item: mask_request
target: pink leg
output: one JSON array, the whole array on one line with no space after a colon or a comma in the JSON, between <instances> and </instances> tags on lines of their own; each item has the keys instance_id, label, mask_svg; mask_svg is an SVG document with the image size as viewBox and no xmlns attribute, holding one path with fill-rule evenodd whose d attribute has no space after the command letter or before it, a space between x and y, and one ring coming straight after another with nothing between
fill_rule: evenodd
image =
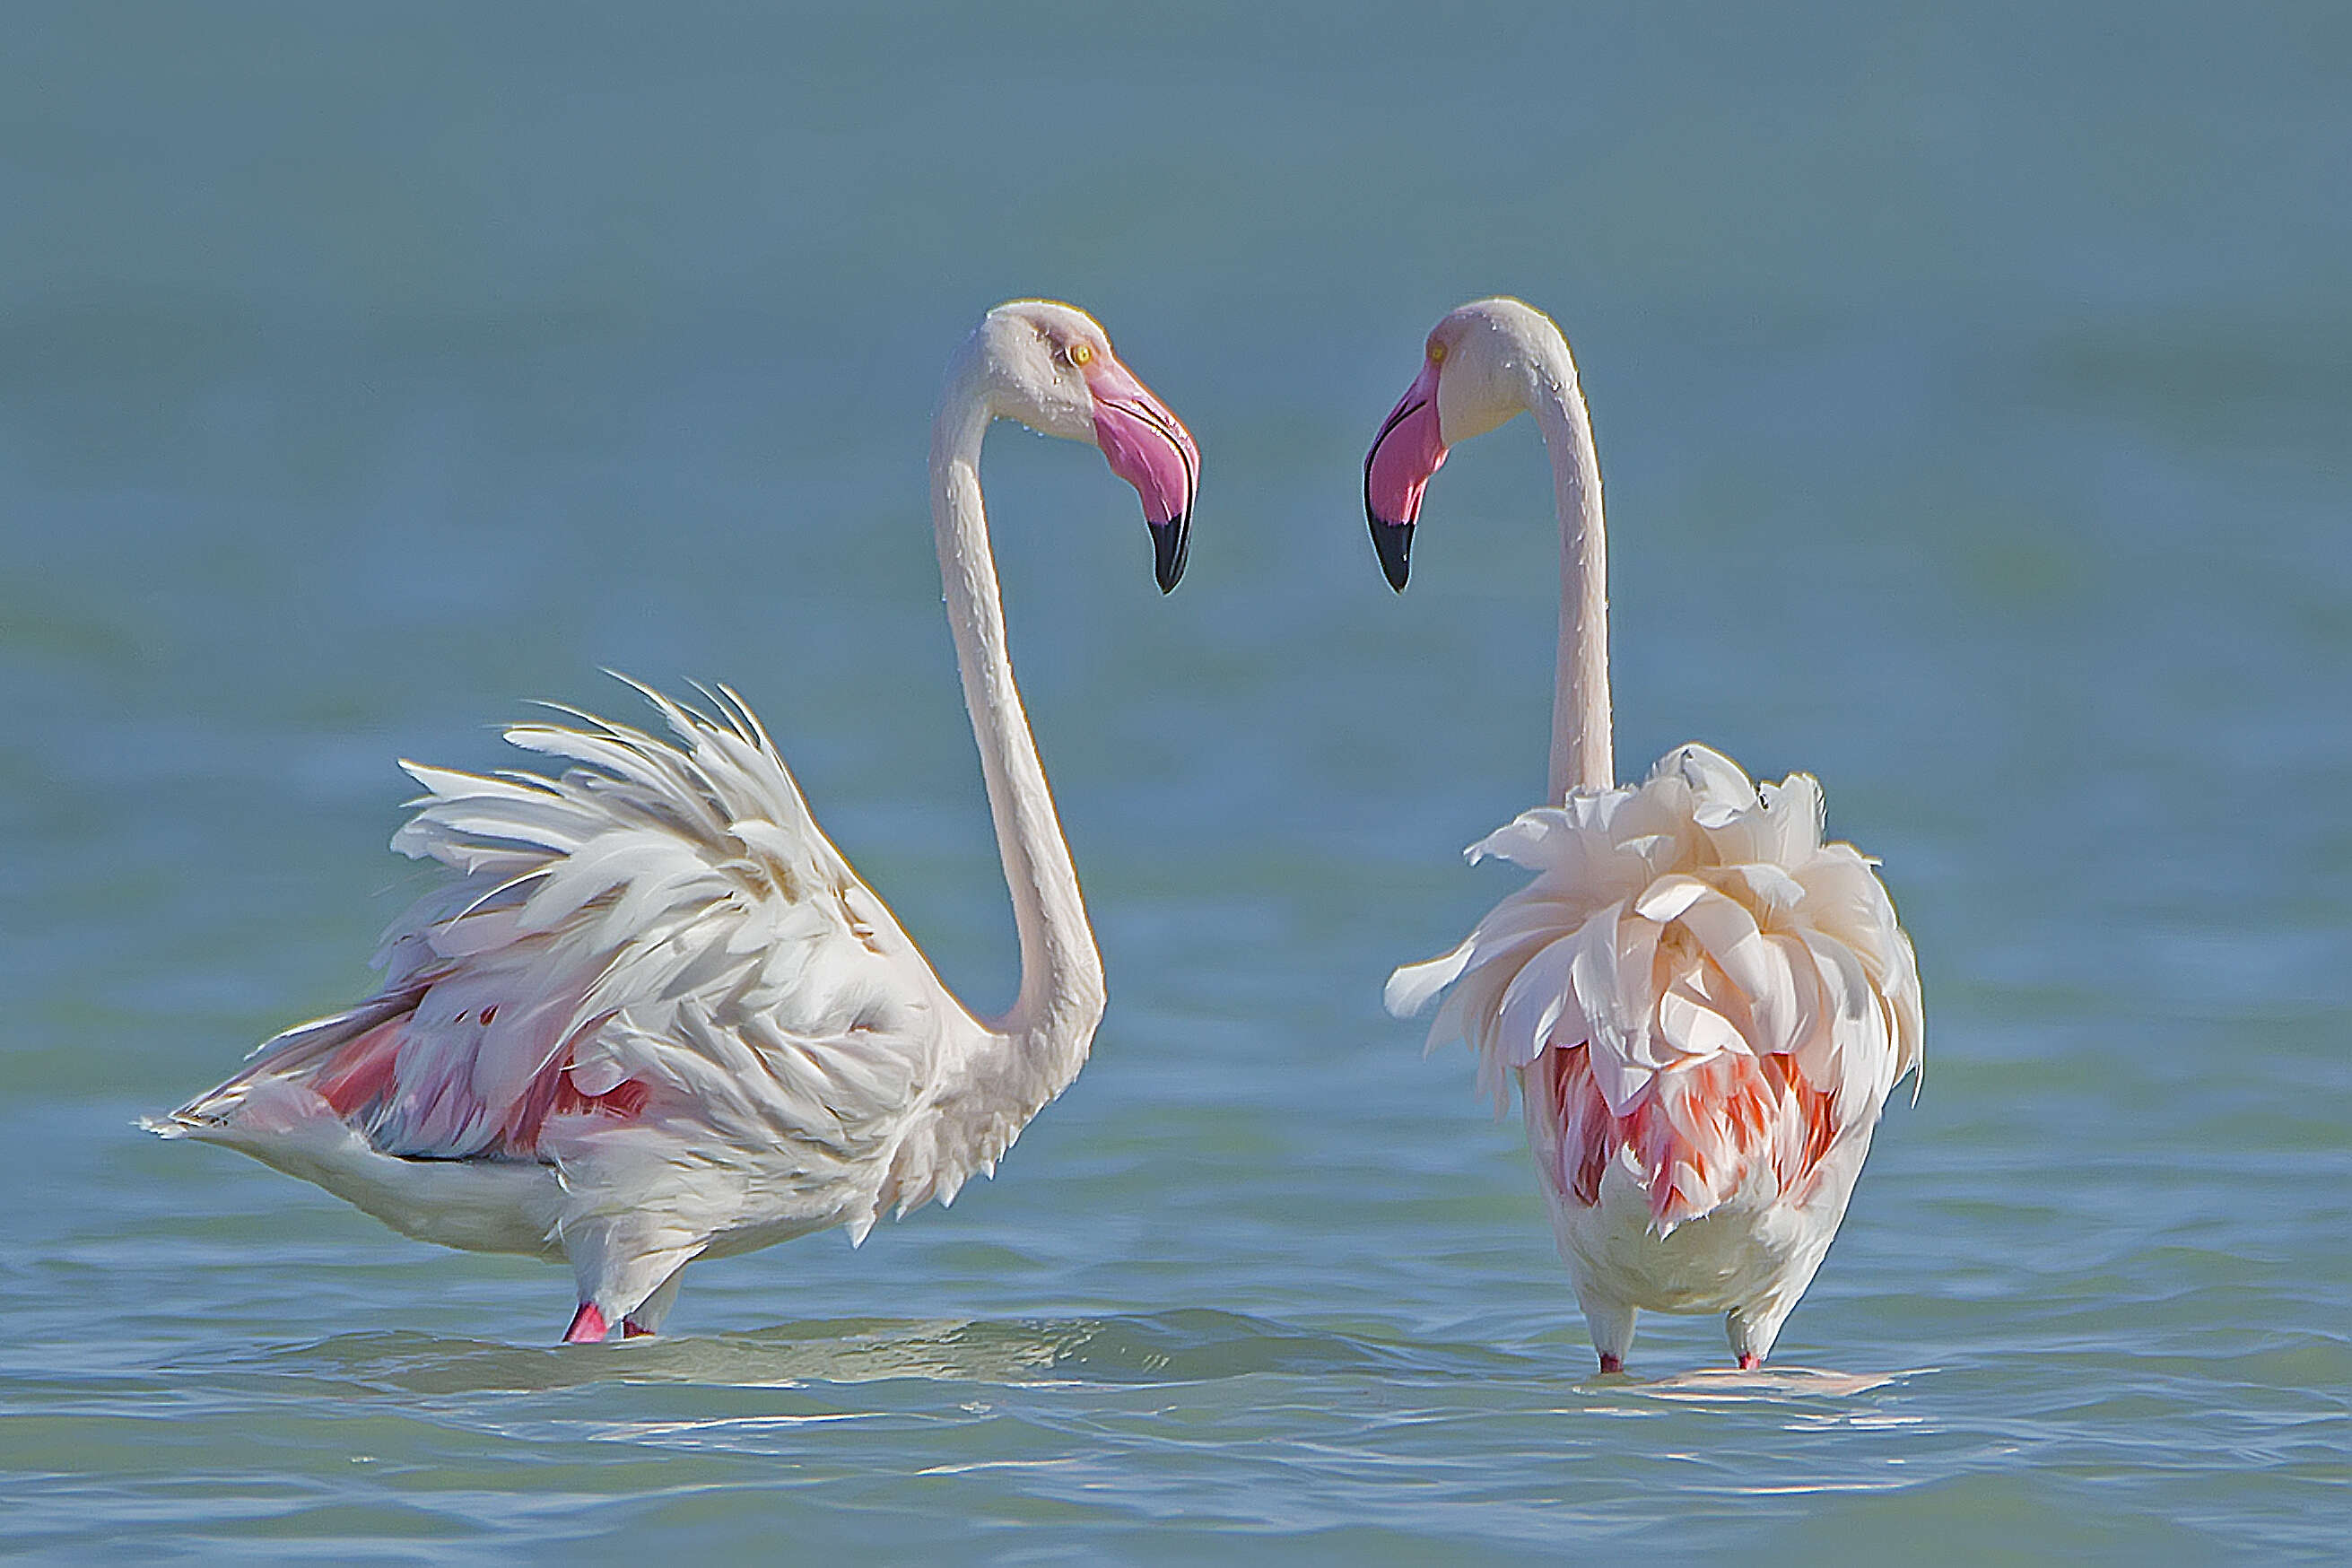
<instances>
[{"instance_id":1,"label":"pink leg","mask_svg":"<svg viewBox=\"0 0 2352 1568\"><path fill-rule=\"evenodd\" d=\"M1762 1357L1753 1352L1744 1352L1738 1356L1738 1368L1742 1371L1755 1371L1759 1369Z\"/></svg>"},{"instance_id":2,"label":"pink leg","mask_svg":"<svg viewBox=\"0 0 2352 1568\"><path fill-rule=\"evenodd\" d=\"M1617 1373L1622 1372L1623 1364L1622 1357L1603 1352L1600 1354L1600 1371L1604 1373Z\"/></svg>"},{"instance_id":3,"label":"pink leg","mask_svg":"<svg viewBox=\"0 0 2352 1568\"><path fill-rule=\"evenodd\" d=\"M592 1302L582 1302L563 1339L563 1343L592 1343L603 1342L608 1331L609 1325L599 1309Z\"/></svg>"},{"instance_id":4,"label":"pink leg","mask_svg":"<svg viewBox=\"0 0 2352 1568\"><path fill-rule=\"evenodd\" d=\"M623 1338L627 1339L655 1336L656 1330L643 1326L633 1318L625 1318L623 1321Z\"/></svg>"}]
</instances>

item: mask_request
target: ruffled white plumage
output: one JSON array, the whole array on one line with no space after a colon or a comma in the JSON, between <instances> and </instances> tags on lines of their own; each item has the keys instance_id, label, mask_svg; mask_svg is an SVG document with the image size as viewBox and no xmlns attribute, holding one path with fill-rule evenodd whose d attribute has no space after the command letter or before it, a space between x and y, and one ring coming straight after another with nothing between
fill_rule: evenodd
<instances>
[{"instance_id":1,"label":"ruffled white plumage","mask_svg":"<svg viewBox=\"0 0 2352 1568\"><path fill-rule=\"evenodd\" d=\"M1402 1016L1442 996L1429 1046L1461 1037L1477 1053L1480 1085L1504 1108L1516 1079L1556 1235L1606 1367L1622 1364L1639 1309L1722 1311L1743 1366L1761 1360L1834 1238L1888 1090L1920 1064L1924 1030L1915 956L1870 862L1847 844L1822 842L1822 795L1807 774L1756 787L1729 759L1695 743L1671 751L1639 786L1571 792L1560 806L1527 812L1467 851L1507 859L1536 874L1446 955L1394 973L1386 1001Z\"/></svg>"},{"instance_id":2,"label":"ruffled white plumage","mask_svg":"<svg viewBox=\"0 0 2352 1568\"><path fill-rule=\"evenodd\" d=\"M1732 1054L1754 1061L1775 1058L1829 1102L1839 1131L1876 1112L1895 1081L1919 1066L1924 1032L1916 958L1870 862L1846 843L1822 843L1822 795L1808 774L1757 787L1733 762L1706 747L1689 743L1668 752L1639 786L1573 792L1560 806L1528 811L1469 848L1468 858L1502 858L1536 874L1528 886L1507 897L1448 954L1395 971L1385 992L1391 1012L1409 1016L1445 992L1428 1037L1431 1049L1459 1037L1477 1053L1480 1088L1506 1107L1513 1077L1548 1049L1584 1047L1591 1079L1612 1118L1627 1121L1650 1106L1680 1121L1692 1113L1686 1099L1666 1092L1688 1070ZM1694 1125L1672 1143L1703 1156L1686 1173L1719 1201L1748 1181L1753 1150L1722 1125ZM1668 1203L1654 1192L1660 1232L1712 1211L1713 1203Z\"/></svg>"},{"instance_id":3,"label":"ruffled white plumage","mask_svg":"<svg viewBox=\"0 0 2352 1568\"><path fill-rule=\"evenodd\" d=\"M426 792L393 847L457 873L394 923L376 957L385 984L367 1004L266 1041L239 1073L155 1127L229 1142L311 1177L415 1236L452 1245L568 1252L583 1268L583 1296L628 1310L687 1259L840 1223L860 1238L883 1211L950 1197L975 1170L991 1167L1026 1119L983 1111L979 1126L940 1127L950 1084L988 1038L816 826L782 761L748 708L722 690L716 720L646 690L679 743L592 718L510 729L512 744L575 764L552 778L517 773L483 776L406 763ZM448 1162L513 1164L520 1179L494 1189L519 1211L497 1226L446 1204ZM634 1084L630 1115L610 1115L605 1100Z\"/></svg>"}]
</instances>

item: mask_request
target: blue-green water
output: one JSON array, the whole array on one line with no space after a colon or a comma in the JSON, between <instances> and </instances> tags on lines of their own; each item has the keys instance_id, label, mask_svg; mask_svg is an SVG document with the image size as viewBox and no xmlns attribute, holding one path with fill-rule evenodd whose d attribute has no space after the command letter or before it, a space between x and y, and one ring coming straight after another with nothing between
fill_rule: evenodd
<instances>
[{"instance_id":1,"label":"blue-green water","mask_svg":"<svg viewBox=\"0 0 2352 1568\"><path fill-rule=\"evenodd\" d=\"M1772 17L1556 7L914 7L603 16L508 7L58 7L10 16L0 69L0 1524L10 1550L55 1560L376 1561L1528 1562L1738 1551L1750 1562L2328 1559L2352 1522L2352 893L2351 32L2337 8L1849 7ZM943 629L923 505L925 426L945 353L988 303L1042 291L1090 307L1199 437L1208 468L1188 582L1160 602L1130 496L1084 450L999 433L988 471L1019 667L1109 963L1113 1003L1087 1072L954 1210L699 1267L660 1342L553 1351L572 1298L556 1270L428 1249L234 1155L143 1140L128 1122L213 1080L256 1038L345 999L417 874L388 853L406 754L483 767L526 697L629 710L597 668L735 683L768 719L832 834L976 1005L1007 996L1013 947ZM1433 487L1408 596L1390 595L1361 532L1356 465L1443 309L1499 288L1550 309L1578 344L1610 486L1621 757L1703 737L1761 773L1818 772L1836 830L1878 854L1919 949L1930 1017L1925 1095L1891 1110L1844 1232L1762 1382L1730 1380L1716 1321L1646 1319L1630 1383L1597 1383L1517 1135L1376 1003L1388 967L1449 943L1510 879L1464 869L1454 851L1533 799L1543 770L1551 626L1548 485L1525 424L1461 450Z\"/></svg>"}]
</instances>

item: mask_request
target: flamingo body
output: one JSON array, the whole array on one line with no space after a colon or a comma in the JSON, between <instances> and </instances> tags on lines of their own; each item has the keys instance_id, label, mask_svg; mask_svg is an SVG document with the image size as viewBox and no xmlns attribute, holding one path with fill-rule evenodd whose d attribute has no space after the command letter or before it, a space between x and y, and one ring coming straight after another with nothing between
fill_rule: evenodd
<instances>
[{"instance_id":1,"label":"flamingo body","mask_svg":"<svg viewBox=\"0 0 2352 1568\"><path fill-rule=\"evenodd\" d=\"M1891 1084L1918 1063L1922 1026L1915 959L1877 878L1851 845L1822 843L1822 794L1806 774L1759 787L1720 753L1692 743L1672 751L1638 787L1571 794L1561 806L1528 812L1471 849L1535 872L1448 955L1396 972L1386 993L1391 1011L1410 1016L1448 986L1430 1042L1463 1037L1477 1051L1482 1085L1503 1104L1517 1079L1534 1158L1560 1249L1603 1354L1622 1363L1636 1310L1727 1312L1734 1352L1760 1360L1812 1276L1836 1231Z\"/></svg>"},{"instance_id":2,"label":"flamingo body","mask_svg":"<svg viewBox=\"0 0 2352 1568\"><path fill-rule=\"evenodd\" d=\"M576 764L557 778L480 777L410 764L428 793L394 846L457 874L396 921L377 957L385 983L362 1006L268 1041L244 1070L158 1126L226 1143L324 1187L406 1235L454 1247L567 1258L581 1276L582 1299L614 1320L634 1311L692 1256L720 1256L839 1225L859 1239L883 1212L949 1196L976 1170L988 1170L1019 1130L1008 1117L959 1119L957 1097L937 1091L963 1079L984 1034L811 820L782 761L746 710L717 721L648 692L679 740L675 746L619 725L516 727L509 742Z\"/></svg>"},{"instance_id":3,"label":"flamingo body","mask_svg":"<svg viewBox=\"0 0 2352 1568\"><path fill-rule=\"evenodd\" d=\"M981 437L999 414L1099 447L1143 497L1163 590L1180 574L1198 460L1188 434L1113 356L1097 325L1069 307L1024 300L992 310L956 362L934 434L934 510L952 626L1023 944L1022 993L1003 1018L982 1021L949 994L906 932L818 829L781 756L747 705L722 688L705 714L639 687L670 731L669 740L587 716L509 729L509 742L558 762L556 773L481 776L405 763L425 792L393 847L453 874L393 925L375 959L384 982L366 1003L268 1040L230 1079L147 1126L162 1135L218 1142L321 1186L407 1235L446 1246L568 1260L579 1289L568 1341L653 1331L672 1304L683 1266L839 1226L860 1241L880 1215L951 1198L995 1162L1083 1065L1104 1004L1101 967L1011 675L976 475Z\"/></svg>"},{"instance_id":4,"label":"flamingo body","mask_svg":"<svg viewBox=\"0 0 2352 1568\"><path fill-rule=\"evenodd\" d=\"M1366 508L1385 571L1402 591L1423 489L1451 444L1532 409L1552 454L1562 535L1562 606L1549 805L1521 816L1467 852L1507 860L1535 874L1445 956L1395 971L1385 993L1391 1012L1410 1016L1442 995L1429 1045L1462 1038L1477 1053L1481 1086L1505 1108L1515 1079L1552 1226L1605 1371L1621 1369L1641 1310L1722 1313L1739 1364L1760 1363L1837 1233L1888 1092L1920 1065L1925 1027L1915 955L1871 862L1848 844L1823 842L1823 795L1809 774L1759 785L1726 756L1696 742L1675 748L1635 786L1612 783L1606 638L1605 542L1591 427L1568 346L1549 320L1517 300L1491 300L1453 311L1431 334L1423 372L1378 436L1366 464Z\"/></svg>"}]
</instances>

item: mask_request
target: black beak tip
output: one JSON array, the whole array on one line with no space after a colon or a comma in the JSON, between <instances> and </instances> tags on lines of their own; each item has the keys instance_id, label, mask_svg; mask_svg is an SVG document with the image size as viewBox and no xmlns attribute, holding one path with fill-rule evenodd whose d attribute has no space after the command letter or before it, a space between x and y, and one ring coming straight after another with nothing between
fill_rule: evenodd
<instances>
[{"instance_id":1,"label":"black beak tip","mask_svg":"<svg viewBox=\"0 0 2352 1568\"><path fill-rule=\"evenodd\" d=\"M1393 523L1374 517L1371 521L1371 535L1384 574L1392 589L1401 594L1406 588L1410 572L1410 555L1414 526L1411 521Z\"/></svg>"},{"instance_id":2,"label":"black beak tip","mask_svg":"<svg viewBox=\"0 0 2352 1568\"><path fill-rule=\"evenodd\" d=\"M1155 579L1163 595L1172 592L1182 577L1189 554L1189 514L1180 514L1165 522L1152 522L1149 524L1153 542Z\"/></svg>"}]
</instances>

